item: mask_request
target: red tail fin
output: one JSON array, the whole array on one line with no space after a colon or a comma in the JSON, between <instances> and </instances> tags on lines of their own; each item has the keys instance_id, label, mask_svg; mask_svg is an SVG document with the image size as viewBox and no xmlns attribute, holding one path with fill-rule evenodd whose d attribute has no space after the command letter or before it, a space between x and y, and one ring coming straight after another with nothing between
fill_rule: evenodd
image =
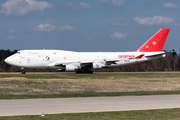
<instances>
[{"instance_id":1,"label":"red tail fin","mask_svg":"<svg viewBox=\"0 0 180 120\"><path fill-rule=\"evenodd\" d=\"M162 51L163 47L167 37L170 30L171 29L161 29L153 36L145 43L138 49L134 52L151 52Z\"/></svg>"}]
</instances>

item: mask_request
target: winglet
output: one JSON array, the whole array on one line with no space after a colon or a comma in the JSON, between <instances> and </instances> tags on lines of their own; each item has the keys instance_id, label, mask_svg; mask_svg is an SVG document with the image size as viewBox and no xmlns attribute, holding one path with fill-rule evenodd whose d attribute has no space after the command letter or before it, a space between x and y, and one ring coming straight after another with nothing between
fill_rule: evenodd
<instances>
[{"instance_id":1,"label":"winglet","mask_svg":"<svg viewBox=\"0 0 180 120\"><path fill-rule=\"evenodd\" d=\"M167 37L170 30L169 28L165 29L161 29L153 36L145 43L138 49L134 52L151 52L162 51L163 47Z\"/></svg>"},{"instance_id":2,"label":"winglet","mask_svg":"<svg viewBox=\"0 0 180 120\"><path fill-rule=\"evenodd\" d=\"M145 54L142 54L136 57L135 58L137 59L141 59Z\"/></svg>"}]
</instances>

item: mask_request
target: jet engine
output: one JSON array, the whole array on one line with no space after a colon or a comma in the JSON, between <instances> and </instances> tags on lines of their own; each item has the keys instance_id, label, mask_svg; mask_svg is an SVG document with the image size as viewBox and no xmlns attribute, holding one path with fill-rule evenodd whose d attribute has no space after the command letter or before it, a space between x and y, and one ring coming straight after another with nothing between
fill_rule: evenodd
<instances>
[{"instance_id":1,"label":"jet engine","mask_svg":"<svg viewBox=\"0 0 180 120\"><path fill-rule=\"evenodd\" d=\"M67 64L65 67L65 71L73 71L77 68L72 64Z\"/></svg>"},{"instance_id":2,"label":"jet engine","mask_svg":"<svg viewBox=\"0 0 180 120\"><path fill-rule=\"evenodd\" d=\"M97 62L93 62L95 63L92 63L92 69L99 69L103 67L105 67L105 65L101 63Z\"/></svg>"}]
</instances>

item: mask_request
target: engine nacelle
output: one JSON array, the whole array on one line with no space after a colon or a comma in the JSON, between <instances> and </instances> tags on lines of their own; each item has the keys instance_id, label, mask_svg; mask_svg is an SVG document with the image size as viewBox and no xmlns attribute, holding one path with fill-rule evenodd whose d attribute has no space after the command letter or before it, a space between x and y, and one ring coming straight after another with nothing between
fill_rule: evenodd
<instances>
[{"instance_id":1,"label":"engine nacelle","mask_svg":"<svg viewBox=\"0 0 180 120\"><path fill-rule=\"evenodd\" d=\"M65 66L65 71L74 71L75 70L75 66L73 64L69 64Z\"/></svg>"},{"instance_id":2,"label":"engine nacelle","mask_svg":"<svg viewBox=\"0 0 180 120\"><path fill-rule=\"evenodd\" d=\"M93 64L92 62L92 69L100 69L106 65L103 64L98 62L94 62Z\"/></svg>"}]
</instances>

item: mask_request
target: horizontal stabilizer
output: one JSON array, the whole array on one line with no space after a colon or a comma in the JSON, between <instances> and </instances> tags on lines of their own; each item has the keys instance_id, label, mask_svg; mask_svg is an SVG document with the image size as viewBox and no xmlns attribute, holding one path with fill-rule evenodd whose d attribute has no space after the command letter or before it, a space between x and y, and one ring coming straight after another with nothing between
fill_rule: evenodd
<instances>
[{"instance_id":1,"label":"horizontal stabilizer","mask_svg":"<svg viewBox=\"0 0 180 120\"><path fill-rule=\"evenodd\" d=\"M153 57L159 57L160 56L168 54L166 53L159 53L161 54L156 54L144 56L148 58Z\"/></svg>"}]
</instances>

